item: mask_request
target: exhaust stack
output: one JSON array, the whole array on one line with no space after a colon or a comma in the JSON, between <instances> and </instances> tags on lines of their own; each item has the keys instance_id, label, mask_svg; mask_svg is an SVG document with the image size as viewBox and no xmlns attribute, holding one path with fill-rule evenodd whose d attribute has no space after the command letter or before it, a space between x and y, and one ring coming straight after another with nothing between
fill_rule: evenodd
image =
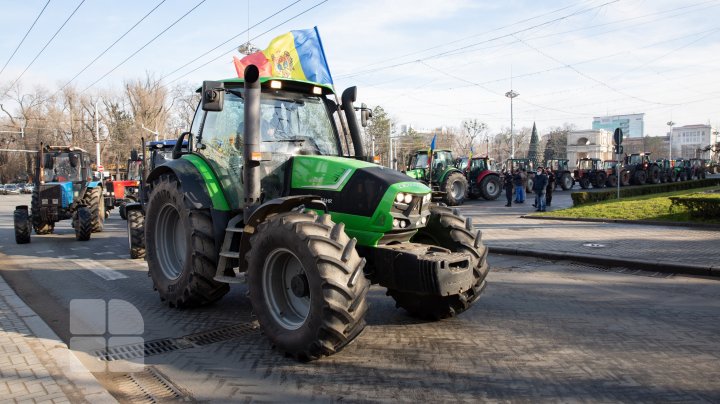
<instances>
[{"instance_id":1,"label":"exhaust stack","mask_svg":"<svg viewBox=\"0 0 720 404\"><path fill-rule=\"evenodd\" d=\"M260 203L260 127L260 94L259 69L254 65L248 65L244 72L244 145L243 151L244 163L243 171L244 201L244 221L247 223L253 211Z\"/></svg>"},{"instance_id":2,"label":"exhaust stack","mask_svg":"<svg viewBox=\"0 0 720 404\"><path fill-rule=\"evenodd\" d=\"M357 95L357 87L353 86L345 89L342 95L342 108L344 112L353 144L355 157L358 158L364 159L365 155L360 131L355 114L353 102L356 101Z\"/></svg>"}]
</instances>

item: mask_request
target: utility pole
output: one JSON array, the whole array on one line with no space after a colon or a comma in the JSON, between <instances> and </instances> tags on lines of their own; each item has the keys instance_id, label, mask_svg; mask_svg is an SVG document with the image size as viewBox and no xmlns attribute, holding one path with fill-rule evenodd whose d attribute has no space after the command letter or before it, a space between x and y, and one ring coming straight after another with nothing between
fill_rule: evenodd
<instances>
[{"instance_id":1,"label":"utility pole","mask_svg":"<svg viewBox=\"0 0 720 404\"><path fill-rule=\"evenodd\" d=\"M96 100L95 107L95 137L96 159L96 165L98 168L101 167L101 161L100 144L99 131L98 108L98 103ZM100 176L102 177L103 175L101 172Z\"/></svg>"},{"instance_id":2,"label":"utility pole","mask_svg":"<svg viewBox=\"0 0 720 404\"><path fill-rule=\"evenodd\" d=\"M667 122L667 124L670 130L669 135L669 153L668 160L671 160L672 162L672 142L673 126L675 123L671 120Z\"/></svg>"},{"instance_id":3,"label":"utility pole","mask_svg":"<svg viewBox=\"0 0 720 404\"><path fill-rule=\"evenodd\" d=\"M511 158L514 158L515 147L514 142L514 128L513 105L513 99L520 94L512 90L505 93L506 97L510 98L511 125L510 142L511 140Z\"/></svg>"}]
</instances>

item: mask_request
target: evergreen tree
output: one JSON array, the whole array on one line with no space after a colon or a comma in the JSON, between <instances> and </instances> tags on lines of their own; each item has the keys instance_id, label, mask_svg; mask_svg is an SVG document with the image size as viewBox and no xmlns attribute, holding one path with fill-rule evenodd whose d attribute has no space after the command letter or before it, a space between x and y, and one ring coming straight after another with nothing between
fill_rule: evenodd
<instances>
[{"instance_id":1,"label":"evergreen tree","mask_svg":"<svg viewBox=\"0 0 720 404\"><path fill-rule=\"evenodd\" d=\"M534 121L532 131L528 153L528 159L532 161L535 167L539 167L542 163L539 159L539 137L537 131L535 122Z\"/></svg>"}]
</instances>

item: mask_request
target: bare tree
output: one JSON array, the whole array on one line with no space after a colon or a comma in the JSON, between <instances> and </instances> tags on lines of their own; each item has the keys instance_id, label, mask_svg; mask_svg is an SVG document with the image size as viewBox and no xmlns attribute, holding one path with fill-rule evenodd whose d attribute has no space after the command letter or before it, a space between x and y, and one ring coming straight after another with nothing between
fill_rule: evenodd
<instances>
[{"instance_id":1,"label":"bare tree","mask_svg":"<svg viewBox=\"0 0 720 404\"><path fill-rule=\"evenodd\" d=\"M487 136L487 125L475 118L462 121L460 133L455 137L456 145L455 151L458 156L466 156L470 153L471 147L473 150L475 155L479 154L479 150L476 146Z\"/></svg>"}]
</instances>

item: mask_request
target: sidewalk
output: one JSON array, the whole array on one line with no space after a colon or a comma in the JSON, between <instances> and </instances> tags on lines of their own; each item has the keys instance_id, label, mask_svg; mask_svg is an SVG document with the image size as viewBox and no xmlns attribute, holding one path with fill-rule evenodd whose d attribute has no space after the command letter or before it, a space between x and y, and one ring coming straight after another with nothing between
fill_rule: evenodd
<instances>
[{"instance_id":1,"label":"sidewalk","mask_svg":"<svg viewBox=\"0 0 720 404\"><path fill-rule=\"evenodd\" d=\"M674 272L713 276L720 276L720 261L717 256L720 249L720 230L709 228L698 228L671 226L533 219L519 217L533 212L532 200L505 209L503 201L480 201L467 203L459 209L465 215L471 217L476 228L483 230L483 240L492 253L524 255L552 259L563 259L614 266L619 266L663 272ZM559 209L573 205L567 192L555 194L552 209Z\"/></svg>"},{"instance_id":2,"label":"sidewalk","mask_svg":"<svg viewBox=\"0 0 720 404\"><path fill-rule=\"evenodd\" d=\"M4 402L71 403L81 402L96 403L112 403L116 401L96 380L41 318L22 301L0 276L0 376L0 400Z\"/></svg>"}]
</instances>

